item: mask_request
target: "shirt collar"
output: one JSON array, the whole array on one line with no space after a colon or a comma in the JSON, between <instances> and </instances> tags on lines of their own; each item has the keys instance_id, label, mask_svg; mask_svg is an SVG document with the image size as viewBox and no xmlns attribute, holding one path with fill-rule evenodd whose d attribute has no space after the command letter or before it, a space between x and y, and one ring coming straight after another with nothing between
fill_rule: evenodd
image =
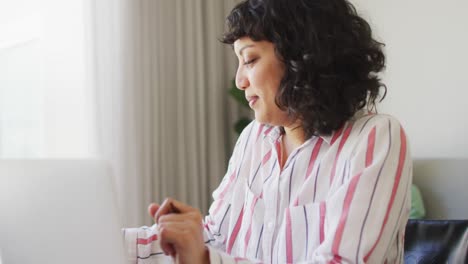
<instances>
[{"instance_id":1,"label":"shirt collar","mask_svg":"<svg viewBox=\"0 0 468 264\"><path fill-rule=\"evenodd\" d=\"M264 129L263 134L264 138L266 138L271 142L269 143L273 143L279 139L281 135L281 130L279 126L275 126L265 125L266 129ZM322 138L326 143L330 144L332 138L334 133L329 134L331 135L318 135L318 137ZM305 141L307 142L314 138L316 136L314 136Z\"/></svg>"},{"instance_id":2,"label":"shirt collar","mask_svg":"<svg viewBox=\"0 0 468 264\"><path fill-rule=\"evenodd\" d=\"M332 139L334 134L337 132L335 131L330 134L328 135L317 135L321 138L329 145L330 145Z\"/></svg>"},{"instance_id":3,"label":"shirt collar","mask_svg":"<svg viewBox=\"0 0 468 264\"><path fill-rule=\"evenodd\" d=\"M280 135L281 137L281 132L280 127L276 126L265 125L266 128L265 129L263 132L263 136L267 138L272 142L274 142L279 139Z\"/></svg>"},{"instance_id":4,"label":"shirt collar","mask_svg":"<svg viewBox=\"0 0 468 264\"><path fill-rule=\"evenodd\" d=\"M373 113L365 109L360 109L355 113L353 117L352 117L344 123L342 127L345 127L348 123L349 122L353 122L362 117ZM324 141L330 145L331 141L332 141L333 137L340 129L334 131L328 135L319 135Z\"/></svg>"},{"instance_id":5,"label":"shirt collar","mask_svg":"<svg viewBox=\"0 0 468 264\"><path fill-rule=\"evenodd\" d=\"M264 137L268 137L272 143L273 142L276 141L281 135L281 131L279 127L275 126L266 125L265 124L266 128L263 133ZM371 114L372 113L364 109L360 109L362 110L357 111L353 117L342 125L345 126L347 122L356 120L365 115ZM326 142L329 146L331 142L334 135L337 131L338 130L336 130L331 133L327 135L323 134L317 136L321 138Z\"/></svg>"}]
</instances>

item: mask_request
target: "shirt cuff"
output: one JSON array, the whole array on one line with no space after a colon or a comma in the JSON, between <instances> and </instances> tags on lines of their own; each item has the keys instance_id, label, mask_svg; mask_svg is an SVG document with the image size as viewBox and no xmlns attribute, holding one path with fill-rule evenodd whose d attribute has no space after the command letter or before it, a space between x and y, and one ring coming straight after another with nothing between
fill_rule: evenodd
<instances>
[{"instance_id":1,"label":"shirt cuff","mask_svg":"<svg viewBox=\"0 0 468 264\"><path fill-rule=\"evenodd\" d=\"M138 229L136 228L122 228L122 234L124 239L125 249L127 250L127 254L128 258L127 263L132 264L137 263L137 241Z\"/></svg>"},{"instance_id":2,"label":"shirt cuff","mask_svg":"<svg viewBox=\"0 0 468 264\"><path fill-rule=\"evenodd\" d=\"M151 227L147 227L145 226L137 228L126 228L122 230L124 236L125 244L128 254L128 259L127 263L132 264L154 264L173 263L172 258L169 256L164 255L159 242L159 235L157 231L156 224Z\"/></svg>"}]
</instances>

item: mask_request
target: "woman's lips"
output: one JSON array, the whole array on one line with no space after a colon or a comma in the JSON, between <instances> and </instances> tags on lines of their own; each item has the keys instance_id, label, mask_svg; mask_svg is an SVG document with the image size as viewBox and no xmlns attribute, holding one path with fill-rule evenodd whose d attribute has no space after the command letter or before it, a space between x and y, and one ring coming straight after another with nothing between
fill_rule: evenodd
<instances>
[{"instance_id":1,"label":"woman's lips","mask_svg":"<svg viewBox=\"0 0 468 264\"><path fill-rule=\"evenodd\" d=\"M255 104L259 97L257 96L249 96L246 98L248 102L250 107L253 108L254 104Z\"/></svg>"}]
</instances>

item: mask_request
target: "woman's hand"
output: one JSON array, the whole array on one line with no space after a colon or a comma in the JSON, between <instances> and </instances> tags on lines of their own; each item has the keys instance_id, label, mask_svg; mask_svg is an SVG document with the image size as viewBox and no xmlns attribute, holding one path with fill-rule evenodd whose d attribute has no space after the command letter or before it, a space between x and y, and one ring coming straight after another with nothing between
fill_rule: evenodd
<instances>
[{"instance_id":1,"label":"woman's hand","mask_svg":"<svg viewBox=\"0 0 468 264\"><path fill-rule=\"evenodd\" d=\"M176 263L209 263L209 255L208 250L205 246L203 236L202 216L199 210L176 200L169 198L164 201L162 205L152 204L149 206L148 211L158 225L161 247L166 255L170 255L174 258Z\"/></svg>"}]
</instances>

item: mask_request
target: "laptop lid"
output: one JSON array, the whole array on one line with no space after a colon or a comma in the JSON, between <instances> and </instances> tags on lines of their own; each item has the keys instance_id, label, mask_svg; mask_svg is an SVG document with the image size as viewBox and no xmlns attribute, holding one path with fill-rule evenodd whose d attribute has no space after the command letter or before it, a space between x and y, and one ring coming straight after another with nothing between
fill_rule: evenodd
<instances>
[{"instance_id":1,"label":"laptop lid","mask_svg":"<svg viewBox=\"0 0 468 264\"><path fill-rule=\"evenodd\" d=\"M0 164L0 248L3 264L51 264L66 263L70 264L99 263L125 263L126 259L116 202L112 178L110 169L105 162L94 160L2 160Z\"/></svg>"}]
</instances>

